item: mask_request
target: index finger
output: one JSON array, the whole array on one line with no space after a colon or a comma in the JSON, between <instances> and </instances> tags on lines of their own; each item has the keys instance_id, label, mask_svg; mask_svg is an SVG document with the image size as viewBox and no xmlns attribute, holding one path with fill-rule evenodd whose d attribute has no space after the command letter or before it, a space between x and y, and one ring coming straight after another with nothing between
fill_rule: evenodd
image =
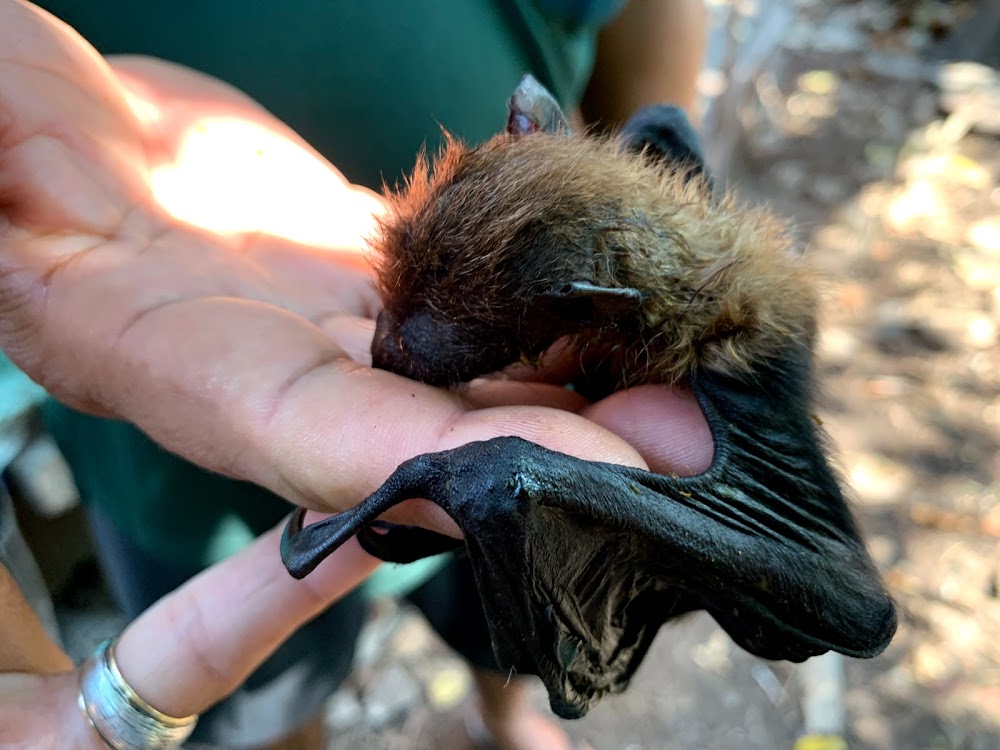
<instances>
[{"instance_id":1,"label":"index finger","mask_svg":"<svg viewBox=\"0 0 1000 750\"><path fill-rule=\"evenodd\" d=\"M155 604L127 628L116 644L115 655L125 681L146 701L165 714L180 717L203 712L237 688L271 653L299 627L348 592L372 573L380 562L363 552L356 542L351 541L332 555L329 564L310 581L292 579L282 565L278 551L278 531L274 530L257 539L252 545L204 572Z\"/></svg>"}]
</instances>

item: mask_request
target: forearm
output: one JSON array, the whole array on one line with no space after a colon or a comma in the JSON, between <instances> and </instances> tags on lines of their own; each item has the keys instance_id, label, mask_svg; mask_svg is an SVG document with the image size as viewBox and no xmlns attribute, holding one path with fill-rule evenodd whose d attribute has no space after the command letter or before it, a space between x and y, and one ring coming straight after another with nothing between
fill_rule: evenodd
<instances>
[{"instance_id":1,"label":"forearm","mask_svg":"<svg viewBox=\"0 0 1000 750\"><path fill-rule=\"evenodd\" d=\"M708 17L703 0L631 0L616 20L601 32L594 71L582 105L582 113L586 123L609 129L620 125L638 109L649 104L672 103L684 108L693 122L697 124L697 77L703 63L707 41Z\"/></svg>"}]
</instances>

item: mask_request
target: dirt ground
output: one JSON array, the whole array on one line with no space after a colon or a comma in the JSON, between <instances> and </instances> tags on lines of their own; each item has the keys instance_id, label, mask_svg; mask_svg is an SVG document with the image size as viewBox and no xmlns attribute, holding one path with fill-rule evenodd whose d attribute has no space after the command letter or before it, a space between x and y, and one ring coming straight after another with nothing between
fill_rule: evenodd
<instances>
[{"instance_id":1,"label":"dirt ground","mask_svg":"<svg viewBox=\"0 0 1000 750\"><path fill-rule=\"evenodd\" d=\"M819 360L823 390L819 410L854 494L857 513L901 611L901 627L887 653L870 661L846 660L846 738L852 750L1000 750L1000 348L1000 139L973 127L984 118L963 98L950 116L943 110L936 51L976 10L976 4L861 0L857 2L710 2L717 30L702 87L713 106L704 124L710 160L748 200L769 202L794 221L799 240L824 271L826 282ZM803 698L811 678L801 667L760 661L737 649L708 617L696 617L664 629L628 693L608 699L568 729L600 750L790 750L804 730ZM414 613L385 601L359 645L356 672L332 702L327 719L337 734L330 750L457 748L456 731L468 696L469 676ZM984 70L948 68L969 82Z\"/></svg>"}]
</instances>

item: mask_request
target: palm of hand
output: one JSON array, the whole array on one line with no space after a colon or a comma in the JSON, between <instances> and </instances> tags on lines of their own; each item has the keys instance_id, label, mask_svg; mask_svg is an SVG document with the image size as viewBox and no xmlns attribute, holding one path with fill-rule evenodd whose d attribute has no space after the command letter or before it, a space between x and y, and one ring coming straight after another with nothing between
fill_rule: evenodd
<instances>
[{"instance_id":1,"label":"palm of hand","mask_svg":"<svg viewBox=\"0 0 1000 750\"><path fill-rule=\"evenodd\" d=\"M133 419L176 446L205 438L184 434L184 424L203 421L205 409L247 421L247 440L264 431L295 378L323 363L350 367L346 353L317 327L337 316L368 312L375 301L360 263L333 262L323 252L260 236L211 234L171 217L158 202L151 183L157 163L171 159L185 130L207 114L221 114L279 128L262 110L219 84L163 65L139 61L124 64L125 76L119 79L83 41L22 5L4 4L0 28L9 29L0 75L3 109L0 152L5 218L0 256L5 301L0 332L4 346L14 359L54 394L83 409ZM218 450L202 445L203 462L226 472L245 473L232 459L241 452L237 445ZM182 411L166 419L157 410L158 396L183 392ZM274 368L287 371L286 388L275 388ZM157 99L157 115L144 123L136 113L153 106ZM349 199L352 188L341 179L336 187ZM242 373L236 390L232 374Z\"/></svg>"}]
</instances>

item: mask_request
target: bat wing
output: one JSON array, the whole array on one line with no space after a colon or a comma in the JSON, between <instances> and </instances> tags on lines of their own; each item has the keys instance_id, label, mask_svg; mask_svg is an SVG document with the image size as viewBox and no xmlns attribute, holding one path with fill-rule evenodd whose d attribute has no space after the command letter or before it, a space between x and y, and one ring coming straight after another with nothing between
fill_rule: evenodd
<instances>
[{"instance_id":1,"label":"bat wing","mask_svg":"<svg viewBox=\"0 0 1000 750\"><path fill-rule=\"evenodd\" d=\"M579 460L513 437L474 443L443 453L420 456L402 465L376 493L352 510L301 530L301 514L287 527L281 551L293 575L303 576L337 545L366 528L391 506L414 497L428 498L446 510L462 529L498 659L503 667L539 675L547 686L553 711L566 718L580 717L602 696L625 689L663 623L690 610L706 609L741 647L764 658L800 661L831 649L853 656L872 656L885 648L896 628L895 609L859 537L844 500L820 450L819 435L807 414L789 414L796 379L770 373L777 397L737 382L706 378L695 385L718 446L713 466L701 476L677 479L619 466ZM382 558L399 561L456 543L432 532L402 527L361 535L365 547Z\"/></svg>"},{"instance_id":2,"label":"bat wing","mask_svg":"<svg viewBox=\"0 0 1000 750\"><path fill-rule=\"evenodd\" d=\"M711 183L706 170L703 150L697 133L682 109L675 105L654 105L642 109L627 121L620 132L620 136L628 148L636 151L649 150L668 164L682 166L690 170L689 175L703 175Z\"/></svg>"}]
</instances>

